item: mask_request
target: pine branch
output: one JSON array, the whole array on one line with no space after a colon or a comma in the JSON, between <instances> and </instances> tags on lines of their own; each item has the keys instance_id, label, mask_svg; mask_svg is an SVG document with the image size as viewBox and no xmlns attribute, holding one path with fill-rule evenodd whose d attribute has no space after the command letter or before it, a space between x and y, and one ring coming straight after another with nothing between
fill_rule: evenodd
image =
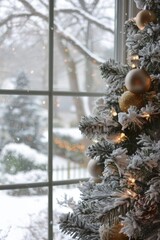
<instances>
[{"instance_id":1,"label":"pine branch","mask_svg":"<svg viewBox=\"0 0 160 240\"><path fill-rule=\"evenodd\" d=\"M110 226L111 226L120 222L120 217L125 216L126 213L133 207L133 203L130 202L132 201L124 201L124 202L120 204L117 206L112 207L108 212L104 213L99 216L101 222L106 224L106 223Z\"/></svg>"},{"instance_id":2,"label":"pine branch","mask_svg":"<svg viewBox=\"0 0 160 240\"><path fill-rule=\"evenodd\" d=\"M88 117L84 116L81 120L79 126L79 130L90 139L92 139L94 137L99 136L104 134L104 125L105 127L104 119L101 118L101 119L97 117L90 117L92 116Z\"/></svg>"},{"instance_id":3,"label":"pine branch","mask_svg":"<svg viewBox=\"0 0 160 240\"><path fill-rule=\"evenodd\" d=\"M69 213L61 216L59 226L62 232L69 235L74 239L88 240L91 239L97 240L98 238L98 233L99 225L95 224L92 224L92 225L85 221L82 216L75 215L71 213Z\"/></svg>"},{"instance_id":4,"label":"pine branch","mask_svg":"<svg viewBox=\"0 0 160 240\"><path fill-rule=\"evenodd\" d=\"M100 142L92 145L88 147L87 152L86 150L86 155L91 158L98 157L103 161L111 154L114 149L114 146L106 141L102 141L104 142Z\"/></svg>"},{"instance_id":5,"label":"pine branch","mask_svg":"<svg viewBox=\"0 0 160 240\"><path fill-rule=\"evenodd\" d=\"M79 130L90 139L96 138L96 137L100 138L109 136L120 132L121 130L121 126L120 124L109 117L107 120L107 118L97 117L88 116L90 117L83 116L81 120L79 126Z\"/></svg>"},{"instance_id":6,"label":"pine branch","mask_svg":"<svg viewBox=\"0 0 160 240\"><path fill-rule=\"evenodd\" d=\"M112 77L112 79L116 76L118 76L118 78L124 78L130 69L128 65L124 65L116 63L114 60L110 60L100 66L100 70L101 70L102 77L107 79L107 78L111 79Z\"/></svg>"}]
</instances>

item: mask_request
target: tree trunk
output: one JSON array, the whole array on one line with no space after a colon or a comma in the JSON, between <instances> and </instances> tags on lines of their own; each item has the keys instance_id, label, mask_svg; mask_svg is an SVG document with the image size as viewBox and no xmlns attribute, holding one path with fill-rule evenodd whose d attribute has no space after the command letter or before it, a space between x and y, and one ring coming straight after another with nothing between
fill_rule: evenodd
<instances>
[{"instance_id":1,"label":"tree trunk","mask_svg":"<svg viewBox=\"0 0 160 240\"><path fill-rule=\"evenodd\" d=\"M62 43L61 37L60 39L57 35L58 41L59 49L63 57L63 59L67 59L66 65L67 69L67 72L69 79L70 86L70 90L74 92L79 92L78 79L77 73L76 64L70 53L70 51L69 49L63 41ZM73 101L76 108L77 120L80 121L81 117L85 115L85 110L83 102L83 99L79 97L73 97ZM66 47L68 50L69 51L65 51ZM68 69L69 69L71 70L68 71Z\"/></svg>"}]
</instances>

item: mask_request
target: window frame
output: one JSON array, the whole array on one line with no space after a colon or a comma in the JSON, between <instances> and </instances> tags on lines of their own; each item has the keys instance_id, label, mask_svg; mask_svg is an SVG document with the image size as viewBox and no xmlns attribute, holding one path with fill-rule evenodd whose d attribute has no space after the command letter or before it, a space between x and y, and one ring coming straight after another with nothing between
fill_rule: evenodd
<instances>
[{"instance_id":1,"label":"window frame","mask_svg":"<svg viewBox=\"0 0 160 240\"><path fill-rule=\"evenodd\" d=\"M54 49L54 30L53 32L54 27L53 23L54 15L54 0L49 0L49 35L48 37L49 41L49 45L48 56L48 80L49 86L48 90L43 91L29 90L31 91L17 90L5 90L1 89L0 92L1 96L6 94L11 95L46 96L48 96L48 181L44 182L25 183L2 185L0 185L0 190L19 189L25 188L48 187L48 240L53 240L53 187L56 186L68 185L73 184L77 184L81 181L85 181L89 178L84 178L67 180L57 181L53 181L53 159L52 161L53 155L53 148L52 144L53 136L53 96L68 96L85 97L83 96L90 97L99 97L104 95L104 93L86 92L76 92L54 91L53 88L53 73L54 55L52 50ZM115 0L116 6L116 17L115 32L121 33L115 35L115 60L122 63L126 63L126 47L125 50L123 48L125 44L124 23L128 19L134 16L137 12L137 10L134 3L130 1L126 0L121 0L121 4L119 0Z\"/></svg>"}]
</instances>

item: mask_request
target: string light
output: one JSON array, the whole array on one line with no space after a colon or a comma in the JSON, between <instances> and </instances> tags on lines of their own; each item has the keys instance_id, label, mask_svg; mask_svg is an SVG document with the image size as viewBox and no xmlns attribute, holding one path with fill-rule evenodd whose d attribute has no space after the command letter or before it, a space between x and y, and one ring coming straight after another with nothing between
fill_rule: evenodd
<instances>
[{"instance_id":1,"label":"string light","mask_svg":"<svg viewBox=\"0 0 160 240\"><path fill-rule=\"evenodd\" d=\"M133 178L129 177L128 179L129 183L134 184L135 184L135 181L137 181Z\"/></svg>"},{"instance_id":2,"label":"string light","mask_svg":"<svg viewBox=\"0 0 160 240\"><path fill-rule=\"evenodd\" d=\"M127 194L132 197L134 198L138 195L136 193L130 190L127 190Z\"/></svg>"},{"instance_id":3,"label":"string light","mask_svg":"<svg viewBox=\"0 0 160 240\"><path fill-rule=\"evenodd\" d=\"M58 102L56 102L56 107L59 108L60 107L60 103Z\"/></svg>"},{"instance_id":4,"label":"string light","mask_svg":"<svg viewBox=\"0 0 160 240\"><path fill-rule=\"evenodd\" d=\"M128 57L128 61L130 66L132 67L130 68L137 68L139 64L139 56L137 55L132 55Z\"/></svg>"},{"instance_id":5,"label":"string light","mask_svg":"<svg viewBox=\"0 0 160 240\"><path fill-rule=\"evenodd\" d=\"M139 56L137 55L133 55L132 58L134 60L139 60Z\"/></svg>"},{"instance_id":6,"label":"string light","mask_svg":"<svg viewBox=\"0 0 160 240\"><path fill-rule=\"evenodd\" d=\"M143 117L144 117L148 120L150 118L150 114L146 113L143 113Z\"/></svg>"},{"instance_id":7,"label":"string light","mask_svg":"<svg viewBox=\"0 0 160 240\"><path fill-rule=\"evenodd\" d=\"M121 134L117 137L116 142L119 143L120 143L126 140L127 138L127 136L123 133L119 133Z\"/></svg>"},{"instance_id":8,"label":"string light","mask_svg":"<svg viewBox=\"0 0 160 240\"><path fill-rule=\"evenodd\" d=\"M68 151L77 152L84 152L85 148L85 145L81 144L72 144L65 140L62 140L58 138L55 138L53 141L55 145L57 145L59 148L64 149Z\"/></svg>"},{"instance_id":9,"label":"string light","mask_svg":"<svg viewBox=\"0 0 160 240\"><path fill-rule=\"evenodd\" d=\"M112 106L111 112L112 116L117 116L117 113L113 107Z\"/></svg>"},{"instance_id":10,"label":"string light","mask_svg":"<svg viewBox=\"0 0 160 240\"><path fill-rule=\"evenodd\" d=\"M134 64L131 65L132 68L136 68L136 65Z\"/></svg>"}]
</instances>

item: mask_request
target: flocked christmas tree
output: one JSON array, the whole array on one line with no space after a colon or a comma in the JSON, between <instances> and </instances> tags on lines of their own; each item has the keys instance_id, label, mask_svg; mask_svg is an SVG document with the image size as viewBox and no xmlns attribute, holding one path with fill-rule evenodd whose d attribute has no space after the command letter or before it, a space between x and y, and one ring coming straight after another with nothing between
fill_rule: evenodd
<instances>
[{"instance_id":1,"label":"flocked christmas tree","mask_svg":"<svg viewBox=\"0 0 160 240\"><path fill-rule=\"evenodd\" d=\"M73 207L73 212L61 216L60 223L60 227L63 232L71 235L73 239L90 240L115 240L122 239L155 240L160 239L160 0L135 0L137 6L140 10L136 17L127 21L125 25L126 29L127 37L126 41L128 58L128 65L119 64L113 61L108 61L100 67L101 72L106 84L106 89L105 96L98 99L95 105L92 116L82 117L79 128L83 134L94 142L87 150L86 153L90 160L88 164L88 169L92 177L80 186L81 194L81 201Z\"/></svg>"}]
</instances>

